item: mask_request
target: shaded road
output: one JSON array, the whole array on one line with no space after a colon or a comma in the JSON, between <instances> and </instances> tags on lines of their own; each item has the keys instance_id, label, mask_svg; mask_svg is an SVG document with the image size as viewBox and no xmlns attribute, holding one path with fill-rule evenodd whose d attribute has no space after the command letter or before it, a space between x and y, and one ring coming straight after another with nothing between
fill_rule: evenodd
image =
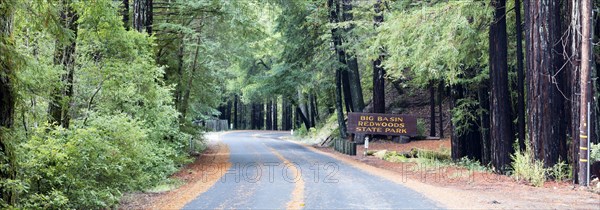
<instances>
[{"instance_id":1,"label":"shaded road","mask_svg":"<svg viewBox=\"0 0 600 210\"><path fill-rule=\"evenodd\" d=\"M229 146L231 168L220 172L224 175L209 190L202 194L186 205L183 209L297 209L301 208L308 209L396 209L400 208L421 209L441 208L436 203L413 191L401 185L385 179L371 175L366 172L327 156L312 151L300 145L279 139L289 134L285 132L264 132L240 131L226 133L221 136L221 141Z\"/></svg>"}]
</instances>

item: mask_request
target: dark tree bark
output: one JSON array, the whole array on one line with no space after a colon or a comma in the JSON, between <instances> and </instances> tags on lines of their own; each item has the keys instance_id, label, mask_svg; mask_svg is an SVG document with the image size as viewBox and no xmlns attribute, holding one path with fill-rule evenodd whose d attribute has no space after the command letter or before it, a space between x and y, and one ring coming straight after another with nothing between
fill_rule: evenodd
<instances>
[{"instance_id":1,"label":"dark tree bark","mask_svg":"<svg viewBox=\"0 0 600 210\"><path fill-rule=\"evenodd\" d=\"M234 96L233 113L233 119L234 117L233 124L233 128L235 129L239 129L239 118L238 114L239 104L239 97L237 94Z\"/></svg>"},{"instance_id":2,"label":"dark tree bark","mask_svg":"<svg viewBox=\"0 0 600 210\"><path fill-rule=\"evenodd\" d=\"M316 98L316 94L311 94L312 111L314 119L312 119L316 122L318 122L320 119L319 115L317 99Z\"/></svg>"},{"instance_id":3,"label":"dark tree bark","mask_svg":"<svg viewBox=\"0 0 600 210\"><path fill-rule=\"evenodd\" d=\"M516 37L517 45L516 43L517 69L517 92L518 96L517 100L517 123L518 141L520 150L523 151L525 150L525 99L524 90L525 92L524 82L525 78L524 78L523 55L522 37L523 35L521 15L521 0L515 0L516 29Z\"/></svg>"},{"instance_id":4,"label":"dark tree bark","mask_svg":"<svg viewBox=\"0 0 600 210\"><path fill-rule=\"evenodd\" d=\"M346 55L346 59L348 66L349 87L352 99L352 112L362 112L365 106L363 96L362 87L360 79L360 74L357 59L354 53L348 51ZM350 22L353 20L352 7L352 0L343 0L343 22ZM351 24L344 30L346 34L350 34L355 25ZM344 42L348 42L347 40Z\"/></svg>"},{"instance_id":5,"label":"dark tree bark","mask_svg":"<svg viewBox=\"0 0 600 210\"><path fill-rule=\"evenodd\" d=\"M272 102L271 107L272 105L272 126L271 126L273 130L279 130L278 127L278 100L276 97Z\"/></svg>"},{"instance_id":6,"label":"dark tree bark","mask_svg":"<svg viewBox=\"0 0 600 210\"><path fill-rule=\"evenodd\" d=\"M560 72L562 56L555 49L561 46L560 13L560 5L552 3L548 1L528 0L524 3L526 15L525 18L525 33L527 72L527 106L528 114L527 127L534 157L539 160L543 160L546 167L552 166L558 162L559 157L566 157L566 154L560 154L564 151L560 149L562 142L566 142L566 137L565 133L566 127L563 110L564 103L563 98L558 87L564 86Z\"/></svg>"},{"instance_id":7,"label":"dark tree bark","mask_svg":"<svg viewBox=\"0 0 600 210\"><path fill-rule=\"evenodd\" d=\"M269 100L266 105L266 130L273 130L272 125L273 125L272 116L272 102L273 101Z\"/></svg>"},{"instance_id":8,"label":"dark tree bark","mask_svg":"<svg viewBox=\"0 0 600 210\"><path fill-rule=\"evenodd\" d=\"M491 163L491 157L490 122L490 106L489 85L489 81L483 81L480 85L478 92L479 109L483 110L479 118L481 127L480 130L481 138L480 136L481 142L481 161L480 161L483 165L487 165Z\"/></svg>"},{"instance_id":9,"label":"dark tree bark","mask_svg":"<svg viewBox=\"0 0 600 210\"><path fill-rule=\"evenodd\" d=\"M232 120L231 122L232 116L231 117L232 113L232 101L229 99L228 99L226 108L225 117L225 121L226 119L228 124L227 126L229 130L232 122Z\"/></svg>"},{"instance_id":10,"label":"dark tree bark","mask_svg":"<svg viewBox=\"0 0 600 210\"><path fill-rule=\"evenodd\" d=\"M309 94L308 97L308 112L310 113L309 115L310 117L311 127L315 127L316 125L316 116L314 103L313 99L313 95L311 94Z\"/></svg>"},{"instance_id":11,"label":"dark tree bark","mask_svg":"<svg viewBox=\"0 0 600 210\"><path fill-rule=\"evenodd\" d=\"M347 137L347 130L344 117L342 97L343 92L342 85L343 76L344 68L338 68L335 72L335 79L336 83L335 88L335 106L337 114L337 118L340 135L343 139ZM327 3L329 10L329 15L330 23L337 23L338 18L339 6L338 0L328 0ZM341 56L345 53L340 48L341 43L336 29L335 28L331 31L335 49L338 55L338 59L341 63L344 59L345 55Z\"/></svg>"},{"instance_id":12,"label":"dark tree bark","mask_svg":"<svg viewBox=\"0 0 600 210\"><path fill-rule=\"evenodd\" d=\"M16 92L13 86L15 75L17 68L12 52L16 52L15 46L12 40L14 11L14 2L10 1L0 1L0 4L4 4L0 10L0 55L0 80L0 165L4 166L0 170L0 180L12 180L16 178L15 162L15 153L12 145L16 144L8 132L12 129L14 120L16 96ZM5 203L14 205L16 198L13 191L5 188L0 188L0 198Z\"/></svg>"},{"instance_id":13,"label":"dark tree bark","mask_svg":"<svg viewBox=\"0 0 600 210\"><path fill-rule=\"evenodd\" d=\"M310 126L310 122L308 118L303 114L299 107L296 107L297 114L299 122L303 123L307 131L308 129L309 131Z\"/></svg>"},{"instance_id":14,"label":"dark tree bark","mask_svg":"<svg viewBox=\"0 0 600 210\"><path fill-rule=\"evenodd\" d=\"M184 94L183 85L183 79L184 51L184 47L185 47L182 42L179 47L176 55L177 57L177 85L175 88L175 95L174 93L175 101L175 106L177 110L181 111L183 106L183 92ZM181 118L183 118L181 115L179 120L183 120Z\"/></svg>"},{"instance_id":15,"label":"dark tree bark","mask_svg":"<svg viewBox=\"0 0 600 210\"><path fill-rule=\"evenodd\" d=\"M438 87L438 96L437 101L438 99L438 108L439 108L438 112L439 116L439 133L440 139L444 138L443 119L443 112L442 108L443 102L443 96L444 88L443 81L440 81Z\"/></svg>"},{"instance_id":16,"label":"dark tree bark","mask_svg":"<svg viewBox=\"0 0 600 210\"><path fill-rule=\"evenodd\" d=\"M429 135L433 137L434 136L436 136L436 127L435 104L435 87L433 82L430 82L429 88L430 90L430 133Z\"/></svg>"},{"instance_id":17,"label":"dark tree bark","mask_svg":"<svg viewBox=\"0 0 600 210\"><path fill-rule=\"evenodd\" d=\"M282 97L282 108L281 113L282 111L282 115L281 122L282 120L281 129L284 130L290 130L289 126L288 125L289 118L288 115L288 106L287 99L284 97Z\"/></svg>"},{"instance_id":18,"label":"dark tree bark","mask_svg":"<svg viewBox=\"0 0 600 210\"><path fill-rule=\"evenodd\" d=\"M189 107L190 95L192 87L194 75L196 74L197 68L197 62L199 54L201 40L202 39L198 38L194 56L193 64L187 79L188 79L185 91L182 100L180 107L180 123L184 123L187 113L187 111ZM180 63L178 69L178 73L182 75L182 63ZM183 62L183 58L180 58L179 62ZM182 48L179 49L182 50Z\"/></svg>"},{"instance_id":19,"label":"dark tree bark","mask_svg":"<svg viewBox=\"0 0 600 210\"><path fill-rule=\"evenodd\" d=\"M122 4L121 6L123 7L121 12L123 24L125 29L128 30L130 29L129 14L129 0L122 0Z\"/></svg>"},{"instance_id":20,"label":"dark tree bark","mask_svg":"<svg viewBox=\"0 0 600 210\"><path fill-rule=\"evenodd\" d=\"M480 132L480 128L477 126L479 122L475 122L470 120L466 122L469 127L465 129L460 132L456 129L458 125L453 122L452 125L453 129L451 135L451 158L456 161L457 161L464 157L475 160L481 160L481 151L482 143L480 139L481 135ZM452 98L451 103L452 107L458 106L457 101L466 97L470 97L468 92L460 85L456 85L452 87ZM470 112L476 112L478 107L474 106L469 108L469 110L463 110Z\"/></svg>"},{"instance_id":21,"label":"dark tree bark","mask_svg":"<svg viewBox=\"0 0 600 210\"><path fill-rule=\"evenodd\" d=\"M152 34L153 14L153 1L151 0L134 0L134 6L133 25L134 29L140 32L145 31L149 34Z\"/></svg>"},{"instance_id":22,"label":"dark tree bark","mask_svg":"<svg viewBox=\"0 0 600 210\"><path fill-rule=\"evenodd\" d=\"M384 59L383 52L382 52L377 59L373 61L373 95L372 97L373 113L385 113L385 71L381 64L382 60ZM383 21L383 16L381 8L382 4L381 0L378 0L374 6L374 10L376 14L374 17L375 27L378 27Z\"/></svg>"},{"instance_id":23,"label":"dark tree bark","mask_svg":"<svg viewBox=\"0 0 600 210\"><path fill-rule=\"evenodd\" d=\"M69 112L72 100L73 92L73 81L74 75L75 53L77 34L77 25L78 15L72 7L69 1L63 0L61 6L63 7L60 13L60 22L64 28L70 31L73 35L66 41L57 41L54 58L54 64L62 66L66 73L61 76L61 86L55 92L52 101L49 106L49 123L55 123L65 128L68 128L70 123L70 117Z\"/></svg>"},{"instance_id":24,"label":"dark tree bark","mask_svg":"<svg viewBox=\"0 0 600 210\"><path fill-rule=\"evenodd\" d=\"M492 5L495 9L494 21L490 27L490 39L489 43L490 63L490 79L492 83L491 92L491 102L490 106L491 120L490 134L491 140L491 162L495 169L502 172L507 170L511 162L510 157L512 150L512 143L513 139L510 96L509 92L508 77L507 48L506 11L506 0L492 0Z\"/></svg>"}]
</instances>

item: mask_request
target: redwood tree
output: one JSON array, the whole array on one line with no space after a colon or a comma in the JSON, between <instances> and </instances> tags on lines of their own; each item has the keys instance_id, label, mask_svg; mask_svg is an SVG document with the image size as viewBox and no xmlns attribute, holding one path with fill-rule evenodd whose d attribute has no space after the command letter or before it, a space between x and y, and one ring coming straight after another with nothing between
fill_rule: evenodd
<instances>
[{"instance_id":1,"label":"redwood tree","mask_svg":"<svg viewBox=\"0 0 600 210\"><path fill-rule=\"evenodd\" d=\"M506 0L493 0L491 5L495 8L494 19L490 27L489 55L490 61L490 79L492 84L491 91L491 102L490 106L491 120L491 162L495 169L504 172L510 163L511 146L513 139L510 99L508 80L507 45L506 12Z\"/></svg>"},{"instance_id":2,"label":"redwood tree","mask_svg":"<svg viewBox=\"0 0 600 210\"><path fill-rule=\"evenodd\" d=\"M372 99L373 113L385 113L385 81L384 77L385 75L385 71L381 63L384 58L383 53L381 53L378 58L373 61L373 94ZM374 17L375 27L377 27L384 21L381 6L382 8L382 4L381 0L377 0L374 6L375 15Z\"/></svg>"},{"instance_id":3,"label":"redwood tree","mask_svg":"<svg viewBox=\"0 0 600 210\"><path fill-rule=\"evenodd\" d=\"M11 145L16 144L9 142L13 139L8 133L13 126L14 120L16 93L15 95L14 82L16 68L14 56L15 48L14 43L11 39L13 30L14 10L14 6L15 2L11 0L0 0L0 54L3 54L0 57L0 166L0 180L15 179L14 163L15 164L13 147ZM6 203L11 204L15 201L10 189L3 187L0 190L0 198Z\"/></svg>"},{"instance_id":4,"label":"redwood tree","mask_svg":"<svg viewBox=\"0 0 600 210\"><path fill-rule=\"evenodd\" d=\"M524 5L525 11L525 31L527 74L527 107L528 115L527 124L530 143L533 154L536 159L543 160L546 167L552 166L558 162L559 158L566 159L566 151L560 148L566 141L566 128L567 123L564 114L564 99L559 88L566 86L562 80L562 74L560 70L562 66L562 55L559 47L562 47L561 38L561 29L560 4L554 1L544 0L527 0Z\"/></svg>"},{"instance_id":5,"label":"redwood tree","mask_svg":"<svg viewBox=\"0 0 600 210\"><path fill-rule=\"evenodd\" d=\"M77 34L77 25L78 15L71 6L71 2L67 0L63 0L61 5L62 9L60 12L60 22L62 27L69 31L70 35L66 40L57 40L54 58L54 64L62 67L66 71L61 77L61 82L59 86L55 91L52 101L49 106L49 119L50 123L55 123L68 129L70 122L70 117L69 112L73 94L73 89L75 61L75 53Z\"/></svg>"}]
</instances>

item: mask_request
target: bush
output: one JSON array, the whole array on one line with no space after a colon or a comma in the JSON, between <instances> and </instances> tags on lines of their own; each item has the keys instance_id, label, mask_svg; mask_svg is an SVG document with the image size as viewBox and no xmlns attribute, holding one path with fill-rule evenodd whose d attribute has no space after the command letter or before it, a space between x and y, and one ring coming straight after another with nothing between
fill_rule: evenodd
<instances>
[{"instance_id":1,"label":"bush","mask_svg":"<svg viewBox=\"0 0 600 210\"><path fill-rule=\"evenodd\" d=\"M571 179L572 175L572 173L571 175L572 170L569 164L568 165L565 161L559 160L559 162L552 167L548 169L549 175L556 181L565 181L563 180Z\"/></svg>"},{"instance_id":2,"label":"bush","mask_svg":"<svg viewBox=\"0 0 600 210\"><path fill-rule=\"evenodd\" d=\"M590 159L591 163L598 162L600 162L600 142L599 144L595 144L591 143L590 154Z\"/></svg>"},{"instance_id":3,"label":"bush","mask_svg":"<svg viewBox=\"0 0 600 210\"><path fill-rule=\"evenodd\" d=\"M123 114L110 116L95 116L89 120L89 126L66 129L59 127L49 127L43 126L35 130L29 140L22 145L21 151L27 154L21 154L22 177L29 187L29 192L24 195L26 208L60 209L67 208L87 209L110 208L117 204L122 192L148 188L176 170L174 161L168 157L177 157L175 151L167 145L147 140L148 131L140 127L140 123Z\"/></svg>"},{"instance_id":4,"label":"bush","mask_svg":"<svg viewBox=\"0 0 600 210\"><path fill-rule=\"evenodd\" d=\"M530 150L523 152L517 152L513 155L510 156L513 161L511 164L513 170L512 173L512 177L519 181L522 180L526 181L534 186L538 187L543 185L546 180L547 169L545 169L543 161L538 161L533 159L530 154Z\"/></svg>"}]
</instances>

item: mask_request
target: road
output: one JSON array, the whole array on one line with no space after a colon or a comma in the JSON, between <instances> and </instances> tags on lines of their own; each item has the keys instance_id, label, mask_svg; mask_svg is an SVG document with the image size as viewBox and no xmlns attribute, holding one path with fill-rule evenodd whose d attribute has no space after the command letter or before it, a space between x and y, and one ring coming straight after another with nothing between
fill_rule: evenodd
<instances>
[{"instance_id":1,"label":"road","mask_svg":"<svg viewBox=\"0 0 600 210\"><path fill-rule=\"evenodd\" d=\"M337 209L428 209L441 208L438 204L420 194L392 181L376 176L338 160L322 154L317 153L301 145L280 139L289 134L285 132L238 131L226 133L220 136L221 141L229 146L231 167L227 170L223 170L221 179L205 192L201 194L192 201L185 205L184 209Z\"/></svg>"}]
</instances>

